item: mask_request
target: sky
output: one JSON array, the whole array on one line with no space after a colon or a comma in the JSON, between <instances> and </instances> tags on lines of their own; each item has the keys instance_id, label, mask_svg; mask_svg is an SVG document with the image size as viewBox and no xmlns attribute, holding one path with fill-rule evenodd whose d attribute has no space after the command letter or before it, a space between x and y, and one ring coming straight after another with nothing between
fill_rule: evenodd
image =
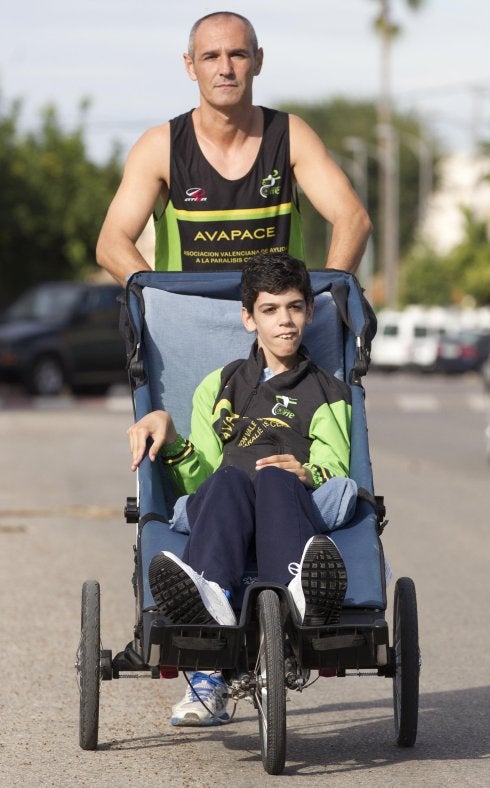
<instances>
[{"instance_id":1,"label":"sky","mask_svg":"<svg viewBox=\"0 0 490 788\"><path fill-rule=\"evenodd\" d=\"M379 89L379 41L371 26L379 4L376 0L230 0L221 6L198 0L86 0L82 4L63 0L4 0L0 30L0 111L4 114L14 99L22 99L21 126L30 130L38 127L41 108L54 103L66 131L76 126L82 98L92 101L86 121L86 138L90 157L101 162L108 157L115 139L121 144L124 155L147 127L163 122L197 105L196 85L186 76L182 60L192 23L202 15L219 10L237 11L251 19L265 53L263 70L254 85L254 102L274 107L281 101L319 102L341 96L351 99L375 99ZM397 109L416 110L447 150L471 150L477 137L490 139L490 0L428 0L418 12L408 11L406 0L391 0L394 18L404 30L392 48L392 90Z\"/></svg>"}]
</instances>

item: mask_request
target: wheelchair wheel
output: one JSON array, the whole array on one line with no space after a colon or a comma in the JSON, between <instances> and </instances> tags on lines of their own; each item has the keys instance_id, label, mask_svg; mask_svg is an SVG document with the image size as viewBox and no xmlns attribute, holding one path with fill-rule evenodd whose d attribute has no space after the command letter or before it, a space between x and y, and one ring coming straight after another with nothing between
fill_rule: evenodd
<instances>
[{"instance_id":1,"label":"wheelchair wheel","mask_svg":"<svg viewBox=\"0 0 490 788\"><path fill-rule=\"evenodd\" d=\"M255 671L255 704L258 710L259 727L262 759L264 768L268 774L280 774L284 768L286 743L286 694L284 674L284 649L279 600L277 595L272 589L265 589L258 595L259 641L259 651Z\"/></svg>"},{"instance_id":2,"label":"wheelchair wheel","mask_svg":"<svg viewBox=\"0 0 490 788\"><path fill-rule=\"evenodd\" d=\"M81 748L85 750L93 750L97 749L98 735L100 678L100 587L97 581L90 580L83 583L82 591L81 616L81 634L80 643L77 655L77 668L79 676L80 696L79 731L79 743Z\"/></svg>"},{"instance_id":3,"label":"wheelchair wheel","mask_svg":"<svg viewBox=\"0 0 490 788\"><path fill-rule=\"evenodd\" d=\"M398 580L395 587L394 601L393 644L395 660L395 674L393 680L394 714L397 745L408 747L415 745L417 733L419 693L420 654L419 650L417 606L415 587L413 581L409 578L405 577Z\"/></svg>"}]
</instances>

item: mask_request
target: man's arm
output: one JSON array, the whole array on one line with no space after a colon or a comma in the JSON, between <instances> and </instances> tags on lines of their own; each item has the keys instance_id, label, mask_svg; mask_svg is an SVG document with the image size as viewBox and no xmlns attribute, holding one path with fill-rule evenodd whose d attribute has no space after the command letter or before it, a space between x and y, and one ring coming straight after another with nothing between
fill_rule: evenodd
<instances>
[{"instance_id":1,"label":"man's arm","mask_svg":"<svg viewBox=\"0 0 490 788\"><path fill-rule=\"evenodd\" d=\"M170 145L170 125L166 124L151 129L142 136L131 150L126 163L121 183L110 206L99 236L96 252L96 258L99 265L104 268L124 287L127 276L137 271L150 270L150 266L144 259L135 245L153 211L156 201L160 195L166 204L168 196Z\"/></svg>"},{"instance_id":2,"label":"man's arm","mask_svg":"<svg viewBox=\"0 0 490 788\"><path fill-rule=\"evenodd\" d=\"M298 185L315 208L333 226L333 232L326 267L339 269L355 273L361 261L372 227L368 214L352 187L348 179L329 154L317 134L300 117L289 115L291 166Z\"/></svg>"}]
</instances>

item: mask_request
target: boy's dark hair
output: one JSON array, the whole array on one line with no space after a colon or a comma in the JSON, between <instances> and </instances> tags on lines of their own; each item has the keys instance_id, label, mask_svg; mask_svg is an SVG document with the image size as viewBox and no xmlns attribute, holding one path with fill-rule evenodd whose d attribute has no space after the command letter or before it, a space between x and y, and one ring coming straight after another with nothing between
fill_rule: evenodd
<instances>
[{"instance_id":1,"label":"boy's dark hair","mask_svg":"<svg viewBox=\"0 0 490 788\"><path fill-rule=\"evenodd\" d=\"M313 294L309 275L304 262L284 253L275 253L256 255L243 265L241 283L241 290L242 304L252 315L255 302L260 292L266 292L274 294L279 294L287 290L296 289L300 291L308 305L313 303Z\"/></svg>"}]
</instances>

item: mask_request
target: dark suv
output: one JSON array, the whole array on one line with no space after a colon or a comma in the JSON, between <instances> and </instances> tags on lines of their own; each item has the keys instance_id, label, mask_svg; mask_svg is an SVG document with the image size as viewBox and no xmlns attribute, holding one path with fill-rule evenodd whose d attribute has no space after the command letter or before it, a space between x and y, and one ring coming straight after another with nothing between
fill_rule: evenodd
<instances>
[{"instance_id":1,"label":"dark suv","mask_svg":"<svg viewBox=\"0 0 490 788\"><path fill-rule=\"evenodd\" d=\"M28 290L6 310L0 323L0 380L21 382L33 395L56 395L64 388L103 387L126 380L124 342L119 332L119 316L120 306L116 299L123 291L117 284L91 284L75 282L50 282L40 284Z\"/></svg>"}]
</instances>

